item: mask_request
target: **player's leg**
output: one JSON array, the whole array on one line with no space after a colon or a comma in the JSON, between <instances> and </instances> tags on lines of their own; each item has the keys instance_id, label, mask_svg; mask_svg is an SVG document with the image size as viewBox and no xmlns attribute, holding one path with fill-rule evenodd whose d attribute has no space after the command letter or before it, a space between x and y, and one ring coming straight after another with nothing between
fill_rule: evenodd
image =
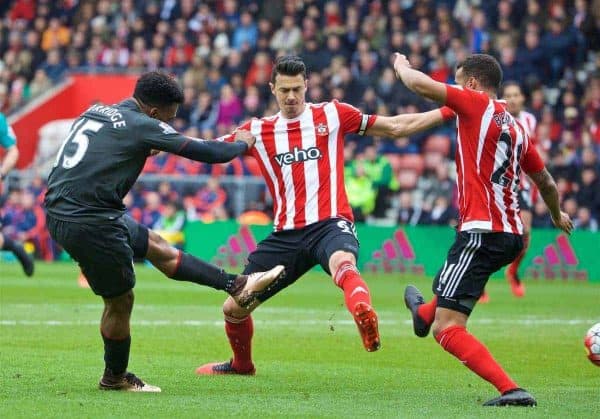
<instances>
[{"instance_id":1,"label":"player's leg","mask_svg":"<svg viewBox=\"0 0 600 419\"><path fill-rule=\"evenodd\" d=\"M268 271L280 264L285 266L285 276L266 289L264 293L256 298L250 305L243 307L231 297L227 298L223 306L225 322L225 329L233 354L231 360L225 362L205 364L196 369L196 373L200 375L211 375L230 374L253 375L255 371L252 355L252 341L254 328L251 313L261 304L294 282L316 264L309 254L302 247L302 242L297 233L292 231L276 233L271 235L259 243L257 249L249 255L249 261L244 271L245 275L254 275L253 272Z\"/></svg>"},{"instance_id":2,"label":"player's leg","mask_svg":"<svg viewBox=\"0 0 600 419\"><path fill-rule=\"evenodd\" d=\"M532 212L528 209L522 209L520 213L523 225L523 241L524 245L522 250L512 263L510 263L505 272L508 281L511 287L511 291L515 297L523 297L525 294L525 286L519 276L518 271L529 247L532 221Z\"/></svg>"},{"instance_id":3,"label":"player's leg","mask_svg":"<svg viewBox=\"0 0 600 419\"><path fill-rule=\"evenodd\" d=\"M134 258L139 259L146 258L158 269L168 277L178 281L187 281L225 291L233 297L240 305L245 306L251 303L253 299L276 280L281 275L281 269L276 269L266 272L261 275L255 275L251 278L247 275L231 274L216 266L205 262L172 246L157 233L138 223L129 216L124 216L123 219L128 229L130 237L130 244L134 252Z\"/></svg>"},{"instance_id":4,"label":"player's leg","mask_svg":"<svg viewBox=\"0 0 600 419\"><path fill-rule=\"evenodd\" d=\"M135 284L135 276L133 268L133 252L128 243L129 239L126 226L119 220L113 223L97 224L82 224L65 222L47 216L47 223L50 234L77 262L86 277L93 292L103 298L104 308L101 320L100 330L104 345L105 370L99 384L99 389L145 392L159 392L160 388L146 384L127 370L131 342L130 331L130 317L133 306L133 288Z\"/></svg>"},{"instance_id":5,"label":"player's leg","mask_svg":"<svg viewBox=\"0 0 600 419\"><path fill-rule=\"evenodd\" d=\"M531 395L520 388L506 373L483 344L466 330L468 319L483 290L490 275L508 263L522 248L522 240L520 236L497 233L470 233L462 232L457 234L457 239L450 251L444 269L436 278L433 289L437 297L435 316L432 326L432 331L437 342L448 352L456 357L469 369L496 387L501 394L499 400L495 399L491 405L513 404L518 405L534 405L535 401Z\"/></svg>"},{"instance_id":6,"label":"player's leg","mask_svg":"<svg viewBox=\"0 0 600 419\"><path fill-rule=\"evenodd\" d=\"M21 244L5 236L4 234L0 233L0 249L9 251L14 254L19 261L23 269L24 273L28 276L32 276L34 272L34 263L32 258L26 252Z\"/></svg>"},{"instance_id":7,"label":"player's leg","mask_svg":"<svg viewBox=\"0 0 600 419\"><path fill-rule=\"evenodd\" d=\"M356 264L359 248L359 244L355 233L353 224L345 220L332 220L322 223L318 230L319 237L314 240L315 244L312 249L315 259L319 261L324 270L331 275L335 284L343 290L346 307L353 317L362 339L364 348L370 352L378 350L381 345L378 328L378 321L376 313L372 307L371 298L368 286L361 276Z\"/></svg>"}]
</instances>

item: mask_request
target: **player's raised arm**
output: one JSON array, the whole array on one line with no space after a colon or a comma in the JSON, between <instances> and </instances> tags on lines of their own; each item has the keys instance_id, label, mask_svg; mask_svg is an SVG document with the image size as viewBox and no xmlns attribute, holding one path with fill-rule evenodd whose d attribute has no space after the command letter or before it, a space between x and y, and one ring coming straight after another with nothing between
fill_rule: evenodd
<instances>
[{"instance_id":1,"label":"player's raised arm","mask_svg":"<svg viewBox=\"0 0 600 419\"><path fill-rule=\"evenodd\" d=\"M396 52L394 55L394 64L393 64L396 75L405 84L407 88L421 96L428 98L442 104L446 104L446 100L447 92L445 83L438 82L432 79L427 75L417 70L413 69L405 56Z\"/></svg>"},{"instance_id":2,"label":"player's raised arm","mask_svg":"<svg viewBox=\"0 0 600 419\"><path fill-rule=\"evenodd\" d=\"M411 68L410 64L404 55L396 53L394 61L394 69L397 76L410 90L423 97L430 99L447 106L461 118L477 118L481 107L487 106L489 99L495 99L502 77L502 72L498 63L491 57L487 57L483 54L476 54L468 58L457 67L455 78L457 85L447 84L435 81L425 74L417 70Z\"/></svg>"},{"instance_id":3,"label":"player's raised arm","mask_svg":"<svg viewBox=\"0 0 600 419\"><path fill-rule=\"evenodd\" d=\"M406 136L435 127L447 120L453 119L455 115L454 111L448 107L442 107L442 108L426 112L409 114L398 115L390 117L384 116L378 116L374 122L366 131L367 135L395 138ZM411 69L409 64L405 56L395 53L394 69L398 77L412 90L417 93L435 100L441 103L445 103L446 97L446 88L445 84L434 81L426 75L418 71Z\"/></svg>"}]
</instances>

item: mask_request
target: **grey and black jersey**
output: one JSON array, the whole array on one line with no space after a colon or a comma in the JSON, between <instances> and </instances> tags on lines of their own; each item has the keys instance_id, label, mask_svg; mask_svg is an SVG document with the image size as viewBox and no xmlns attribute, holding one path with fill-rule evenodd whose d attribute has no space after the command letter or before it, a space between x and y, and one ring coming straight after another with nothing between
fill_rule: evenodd
<instances>
[{"instance_id":1,"label":"grey and black jersey","mask_svg":"<svg viewBox=\"0 0 600 419\"><path fill-rule=\"evenodd\" d=\"M152 149L174 153L194 160L212 163L228 161L248 150L244 142L228 143L193 139L180 134L168 124L147 116L132 98L115 105L109 106L98 104L91 107L75 120L68 135L60 149L49 177L45 203L46 211L53 217L69 221L82 222L113 220L121 216L125 211L123 199L135 182L143 168L146 160Z\"/></svg>"}]
</instances>

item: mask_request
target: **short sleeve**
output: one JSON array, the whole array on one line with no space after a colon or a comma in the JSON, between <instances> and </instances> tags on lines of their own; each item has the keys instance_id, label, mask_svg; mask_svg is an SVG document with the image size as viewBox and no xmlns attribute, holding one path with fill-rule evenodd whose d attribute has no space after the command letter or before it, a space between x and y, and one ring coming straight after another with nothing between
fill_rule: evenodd
<instances>
[{"instance_id":1,"label":"short sleeve","mask_svg":"<svg viewBox=\"0 0 600 419\"><path fill-rule=\"evenodd\" d=\"M482 107L488 106L489 98L485 93L466 88L456 85L452 85L446 84L446 101L445 105L449 107L460 117L470 116L476 114L481 115Z\"/></svg>"},{"instance_id":2,"label":"short sleeve","mask_svg":"<svg viewBox=\"0 0 600 419\"><path fill-rule=\"evenodd\" d=\"M333 102L337 110L340 120L340 124L341 130L344 134L349 133L353 133L361 135L364 135L365 131L373 125L377 117L376 115L363 114L359 109L351 105L334 100Z\"/></svg>"},{"instance_id":3,"label":"short sleeve","mask_svg":"<svg viewBox=\"0 0 600 419\"><path fill-rule=\"evenodd\" d=\"M536 148L530 138L528 138L527 148L521 159L520 165L522 169L525 173L530 174L539 172L543 170L545 166L543 161Z\"/></svg>"}]
</instances>

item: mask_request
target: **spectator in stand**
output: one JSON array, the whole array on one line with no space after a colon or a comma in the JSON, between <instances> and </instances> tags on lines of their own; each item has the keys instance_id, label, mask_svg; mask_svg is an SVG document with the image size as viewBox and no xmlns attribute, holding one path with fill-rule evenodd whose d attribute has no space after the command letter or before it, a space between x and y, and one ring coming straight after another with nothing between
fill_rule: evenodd
<instances>
[{"instance_id":1,"label":"spectator in stand","mask_svg":"<svg viewBox=\"0 0 600 419\"><path fill-rule=\"evenodd\" d=\"M161 201L160 196L157 192L149 191L144 195L145 206L142 210L140 223L149 228L153 229L161 215L160 208L161 210Z\"/></svg>"},{"instance_id":2,"label":"spectator in stand","mask_svg":"<svg viewBox=\"0 0 600 419\"><path fill-rule=\"evenodd\" d=\"M544 80L546 65L545 67L546 60L544 48L540 44L539 32L531 30L525 33L523 45L517 50L516 61L520 67L521 73L526 85L531 86Z\"/></svg>"},{"instance_id":3,"label":"spectator in stand","mask_svg":"<svg viewBox=\"0 0 600 419\"><path fill-rule=\"evenodd\" d=\"M396 222L400 225L408 225L413 226L418 224L420 219L421 213L420 209L416 209L413 205L413 196L412 192L408 191L402 191L399 195L399 205L397 218Z\"/></svg>"},{"instance_id":4,"label":"spectator in stand","mask_svg":"<svg viewBox=\"0 0 600 419\"><path fill-rule=\"evenodd\" d=\"M577 211L577 215L574 220L574 225L576 229L583 230L587 230L593 232L598 232L598 221L593 217L592 217L590 209L586 207L580 207Z\"/></svg>"},{"instance_id":5,"label":"spectator in stand","mask_svg":"<svg viewBox=\"0 0 600 419\"><path fill-rule=\"evenodd\" d=\"M584 167L581 173L581 178L580 182L577 186L578 189L575 196L577 201L580 205L590 209L594 217L598 217L600 214L600 181L598 178L598 172L592 167Z\"/></svg>"},{"instance_id":6,"label":"spectator in stand","mask_svg":"<svg viewBox=\"0 0 600 419\"><path fill-rule=\"evenodd\" d=\"M386 210L390 205L389 201L391 194L399 189L398 179L393 176L391 165L387 157L378 153L375 145L368 145L363 152L363 158L359 163L362 167L366 175L372 182L372 186L376 192L375 204L373 210L373 216L376 218L384 218ZM377 113L377 109L374 109L374 112L367 112L373 114Z\"/></svg>"},{"instance_id":7,"label":"spectator in stand","mask_svg":"<svg viewBox=\"0 0 600 419\"><path fill-rule=\"evenodd\" d=\"M216 123L218 128L224 128L225 130L229 127L238 123L242 116L243 107L241 101L229 84L225 84L221 89L221 91L218 108L218 114Z\"/></svg>"},{"instance_id":8,"label":"spectator in stand","mask_svg":"<svg viewBox=\"0 0 600 419\"><path fill-rule=\"evenodd\" d=\"M164 205L160 216L154 226L154 229L161 233L165 232L174 233L181 233L185 224L185 213L178 201L169 201Z\"/></svg>"},{"instance_id":9,"label":"spectator in stand","mask_svg":"<svg viewBox=\"0 0 600 419\"><path fill-rule=\"evenodd\" d=\"M71 35L70 29L61 22L59 18L53 17L49 21L47 29L42 33L41 49L47 52L53 49L66 47L69 43Z\"/></svg>"},{"instance_id":10,"label":"spectator in stand","mask_svg":"<svg viewBox=\"0 0 600 419\"><path fill-rule=\"evenodd\" d=\"M300 28L296 26L294 17L288 15L283 18L282 27L275 32L270 42L270 47L271 49L280 53L288 54L294 52L301 40L301 33Z\"/></svg>"},{"instance_id":11,"label":"spectator in stand","mask_svg":"<svg viewBox=\"0 0 600 419\"><path fill-rule=\"evenodd\" d=\"M49 78L55 83L61 78L66 68L59 49L52 49L48 51L46 60L42 66L42 68Z\"/></svg>"},{"instance_id":12,"label":"spectator in stand","mask_svg":"<svg viewBox=\"0 0 600 419\"><path fill-rule=\"evenodd\" d=\"M232 39L232 48L236 50L247 50L252 49L256 46L258 39L258 28L251 13L245 10L240 17L240 23L232 27L234 28Z\"/></svg>"},{"instance_id":13,"label":"spectator in stand","mask_svg":"<svg viewBox=\"0 0 600 419\"><path fill-rule=\"evenodd\" d=\"M216 178L210 178L205 187L204 187L198 191L195 197L195 204L197 211L200 215L200 219L206 222L211 222L217 220L223 220L227 219L227 212L225 208L225 204L227 200L227 193L220 185Z\"/></svg>"},{"instance_id":14,"label":"spectator in stand","mask_svg":"<svg viewBox=\"0 0 600 419\"><path fill-rule=\"evenodd\" d=\"M456 226L458 223L458 215L456 210L450 206L450 203L447 197L443 196L438 196L435 200L430 210L423 213L422 218L422 224L439 225L447 225Z\"/></svg>"},{"instance_id":15,"label":"spectator in stand","mask_svg":"<svg viewBox=\"0 0 600 419\"><path fill-rule=\"evenodd\" d=\"M375 207L376 195L372 180L367 174L364 167L364 161L360 160L345 169L346 174L345 178L346 190L348 196L348 200L351 207L356 222L364 222L373 211Z\"/></svg>"},{"instance_id":16,"label":"spectator in stand","mask_svg":"<svg viewBox=\"0 0 600 419\"><path fill-rule=\"evenodd\" d=\"M213 130L216 128L219 111L219 107L215 105L212 97L210 93L206 91L204 91L199 94L196 110L191 114L191 118L190 122L197 127L200 132L203 132L207 130ZM206 136L202 135L206 138L211 138L210 136Z\"/></svg>"}]
</instances>

